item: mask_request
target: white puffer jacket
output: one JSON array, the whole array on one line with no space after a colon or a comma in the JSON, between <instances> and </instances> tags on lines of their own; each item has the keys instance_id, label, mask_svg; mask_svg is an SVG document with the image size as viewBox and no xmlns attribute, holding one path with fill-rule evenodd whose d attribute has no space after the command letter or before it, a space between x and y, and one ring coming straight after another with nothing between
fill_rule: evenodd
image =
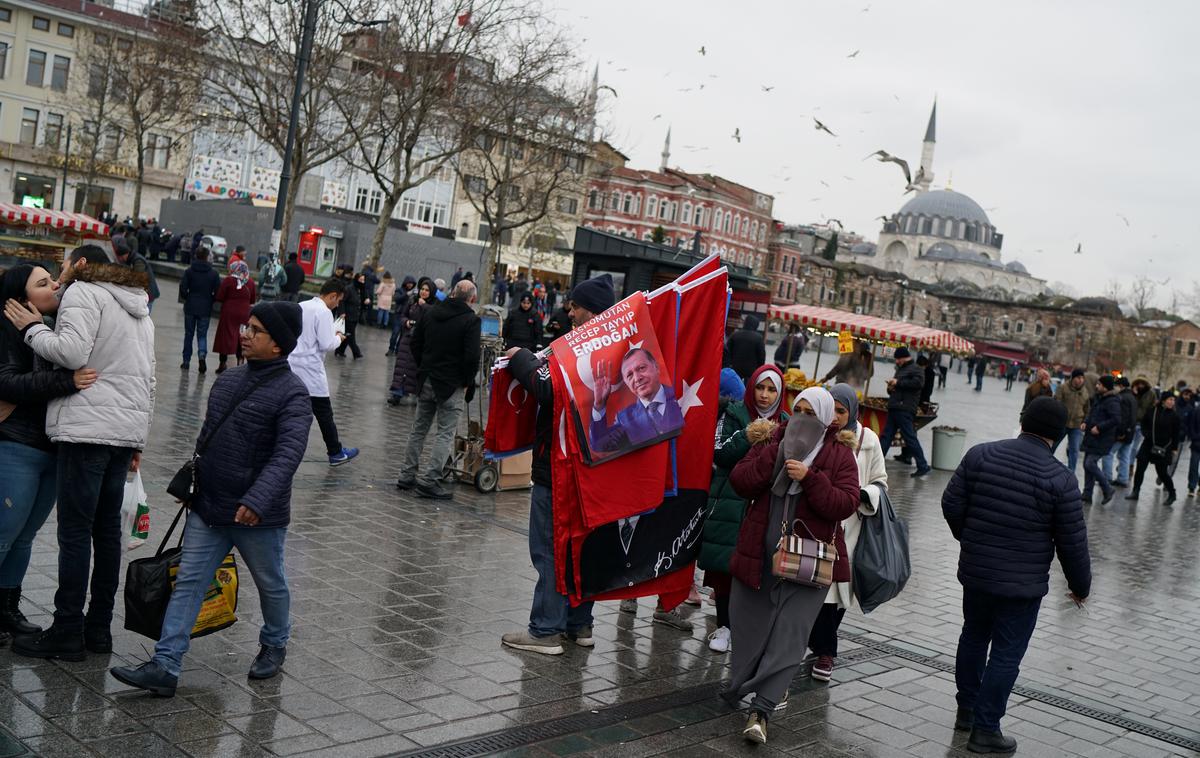
<instances>
[{"instance_id":1,"label":"white puffer jacket","mask_svg":"<svg viewBox=\"0 0 1200 758\"><path fill-rule=\"evenodd\" d=\"M146 288L148 276L117 264L91 264L68 271L69 284L63 292L54 331L40 323L28 328L23 339L40 357L70 370L88 367L99 372L99 380L88 389L49 402L45 430L53 442L85 443L142 449L146 444L153 412L155 381L154 328L150 315Z\"/></svg>"}]
</instances>

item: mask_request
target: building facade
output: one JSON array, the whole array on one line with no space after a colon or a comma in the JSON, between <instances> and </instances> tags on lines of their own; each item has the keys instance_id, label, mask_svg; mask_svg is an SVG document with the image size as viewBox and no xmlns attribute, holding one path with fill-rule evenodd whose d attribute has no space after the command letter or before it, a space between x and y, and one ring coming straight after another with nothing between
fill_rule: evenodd
<instances>
[{"instance_id":1,"label":"building facade","mask_svg":"<svg viewBox=\"0 0 1200 758\"><path fill-rule=\"evenodd\" d=\"M769 252L768 242L772 232L773 197L712 174L695 174L668 167L671 136L668 132L659 170L653 171L628 168L620 154L614 165L600 166L589 184L583 223L585 227L651 242L657 227L663 230L662 244L690 249L696 233L701 233L699 254L719 253L723 260L750 268L757 273L766 272Z\"/></svg>"}]
</instances>

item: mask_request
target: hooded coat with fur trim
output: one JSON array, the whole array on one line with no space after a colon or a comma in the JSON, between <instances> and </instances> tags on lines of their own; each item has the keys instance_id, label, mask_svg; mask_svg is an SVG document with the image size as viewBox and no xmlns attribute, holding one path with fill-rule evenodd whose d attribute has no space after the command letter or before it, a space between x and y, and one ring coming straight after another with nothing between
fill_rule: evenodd
<instances>
[{"instance_id":1,"label":"hooded coat with fur trim","mask_svg":"<svg viewBox=\"0 0 1200 758\"><path fill-rule=\"evenodd\" d=\"M153 412L155 384L154 327L148 306L147 275L117 264L90 264L69 270L54 329L39 323L26 328L23 340L42 358L71 371L88 366L100 373L97 382L87 390L49 401L45 431L53 442L83 443L142 449L146 443Z\"/></svg>"}]
</instances>

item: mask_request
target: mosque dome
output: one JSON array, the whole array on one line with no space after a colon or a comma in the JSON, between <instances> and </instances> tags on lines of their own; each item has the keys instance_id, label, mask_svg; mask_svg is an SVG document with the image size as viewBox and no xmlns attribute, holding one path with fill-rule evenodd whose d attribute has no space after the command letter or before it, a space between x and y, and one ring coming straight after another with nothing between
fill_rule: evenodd
<instances>
[{"instance_id":1,"label":"mosque dome","mask_svg":"<svg viewBox=\"0 0 1200 758\"><path fill-rule=\"evenodd\" d=\"M1022 274L1027 274L1029 273L1026 267L1018 261L1013 261L1005 264L1005 269L1010 272Z\"/></svg>"},{"instance_id":2,"label":"mosque dome","mask_svg":"<svg viewBox=\"0 0 1200 758\"><path fill-rule=\"evenodd\" d=\"M944 189L921 193L907 202L900 210L898 215L920 215L945 218L970 222L975 222L987 225L991 223L982 207L968 196L952 190Z\"/></svg>"}]
</instances>

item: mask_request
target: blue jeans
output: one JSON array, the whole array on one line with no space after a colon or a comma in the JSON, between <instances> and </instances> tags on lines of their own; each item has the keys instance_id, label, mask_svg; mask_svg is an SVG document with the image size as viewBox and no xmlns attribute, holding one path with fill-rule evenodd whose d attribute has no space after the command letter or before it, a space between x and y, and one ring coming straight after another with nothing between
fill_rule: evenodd
<instances>
[{"instance_id":1,"label":"blue jeans","mask_svg":"<svg viewBox=\"0 0 1200 758\"><path fill-rule=\"evenodd\" d=\"M1067 431L1065 437L1067 444L1067 467L1074 474L1078 463L1080 449L1084 433L1082 429L1074 428ZM1056 452L1058 445L1055 445Z\"/></svg>"},{"instance_id":2,"label":"blue jeans","mask_svg":"<svg viewBox=\"0 0 1200 758\"><path fill-rule=\"evenodd\" d=\"M1110 453L1103 457L1101 464L1101 469L1109 481L1128 484L1131 461L1135 456L1133 455L1134 449L1132 441L1115 443ZM1116 465L1116 476L1113 471L1114 461Z\"/></svg>"},{"instance_id":3,"label":"blue jeans","mask_svg":"<svg viewBox=\"0 0 1200 758\"><path fill-rule=\"evenodd\" d=\"M1190 447L1189 455L1188 476L1188 491L1195 491L1200 484L1200 447L1194 446Z\"/></svg>"},{"instance_id":4,"label":"blue jeans","mask_svg":"<svg viewBox=\"0 0 1200 758\"><path fill-rule=\"evenodd\" d=\"M983 383L984 376L984 372L982 369L977 372L976 379L976 390L981 392Z\"/></svg>"},{"instance_id":5,"label":"blue jeans","mask_svg":"<svg viewBox=\"0 0 1200 758\"><path fill-rule=\"evenodd\" d=\"M1139 425L1135 427L1132 441L1126 446L1122 450L1117 473L1117 480L1123 482L1128 482L1131 474L1131 467L1134 462L1141 447L1144 437L1141 427Z\"/></svg>"},{"instance_id":6,"label":"blue jeans","mask_svg":"<svg viewBox=\"0 0 1200 758\"><path fill-rule=\"evenodd\" d=\"M21 586L30 561L32 542L47 518L56 501L57 460L54 453L16 442L0 441L0 500L6 507L0 508L0 588L13 588Z\"/></svg>"},{"instance_id":7,"label":"blue jeans","mask_svg":"<svg viewBox=\"0 0 1200 758\"><path fill-rule=\"evenodd\" d=\"M975 728L988 731L999 731L1001 718L1005 715L1007 701L1019 672L1019 667L1037 622L1041 599L1007 598L964 588L963 603L964 622L957 649L955 674L958 707L973 711Z\"/></svg>"},{"instance_id":8,"label":"blue jeans","mask_svg":"<svg viewBox=\"0 0 1200 758\"><path fill-rule=\"evenodd\" d=\"M284 567L286 528L226 527L209 527L197 514L189 511L183 540L181 560L174 589L164 617L161 637L156 645L153 660L174 676L179 676L183 658L190 646L190 635L199 613L203 600L218 567L231 548L236 547L257 586L264 622L259 635L259 645L281 648L286 646L290 633L290 593Z\"/></svg>"},{"instance_id":9,"label":"blue jeans","mask_svg":"<svg viewBox=\"0 0 1200 758\"><path fill-rule=\"evenodd\" d=\"M1090 501L1095 487L1098 484L1106 498L1111 493L1112 487L1109 478L1102 470L1100 463L1103 456L1097 453L1085 453L1083 466L1084 472L1084 478L1083 497L1085 501Z\"/></svg>"},{"instance_id":10,"label":"blue jeans","mask_svg":"<svg viewBox=\"0 0 1200 758\"><path fill-rule=\"evenodd\" d=\"M389 324L390 312L388 309L380 308L376 308L376 322L381 326L386 326Z\"/></svg>"},{"instance_id":11,"label":"blue jeans","mask_svg":"<svg viewBox=\"0 0 1200 758\"><path fill-rule=\"evenodd\" d=\"M185 314L184 318L185 336L185 343L183 349L183 363L189 363L192 353L192 347L193 335L195 335L198 359L205 360L207 353L207 335L210 321L210 317L201 317Z\"/></svg>"},{"instance_id":12,"label":"blue jeans","mask_svg":"<svg viewBox=\"0 0 1200 758\"><path fill-rule=\"evenodd\" d=\"M120 514L127 474L134 450L105 445L78 443L61 443L58 450L57 471L59 571L59 586L55 596L54 626L69 632L80 632L84 626L109 631L121 567L122 552ZM94 553L94 566L90 578L91 597L85 621L84 607L89 585L89 572Z\"/></svg>"},{"instance_id":13,"label":"blue jeans","mask_svg":"<svg viewBox=\"0 0 1200 758\"><path fill-rule=\"evenodd\" d=\"M914 427L914 415L910 412L897 409L889 409L886 424L883 432L880 436L883 455L885 459L890 448L896 432L900 432L904 445L904 450L911 454L917 466L917 470L923 472L929 469L928 465Z\"/></svg>"},{"instance_id":14,"label":"blue jeans","mask_svg":"<svg viewBox=\"0 0 1200 758\"><path fill-rule=\"evenodd\" d=\"M568 598L558 592L556 582L553 533L552 494L549 487L534 483L531 492L529 530L529 544L531 561L538 574L530 615L529 630L534 637L544 637L567 632L573 633L593 623L593 602L585 602L576 607L571 607Z\"/></svg>"}]
</instances>

